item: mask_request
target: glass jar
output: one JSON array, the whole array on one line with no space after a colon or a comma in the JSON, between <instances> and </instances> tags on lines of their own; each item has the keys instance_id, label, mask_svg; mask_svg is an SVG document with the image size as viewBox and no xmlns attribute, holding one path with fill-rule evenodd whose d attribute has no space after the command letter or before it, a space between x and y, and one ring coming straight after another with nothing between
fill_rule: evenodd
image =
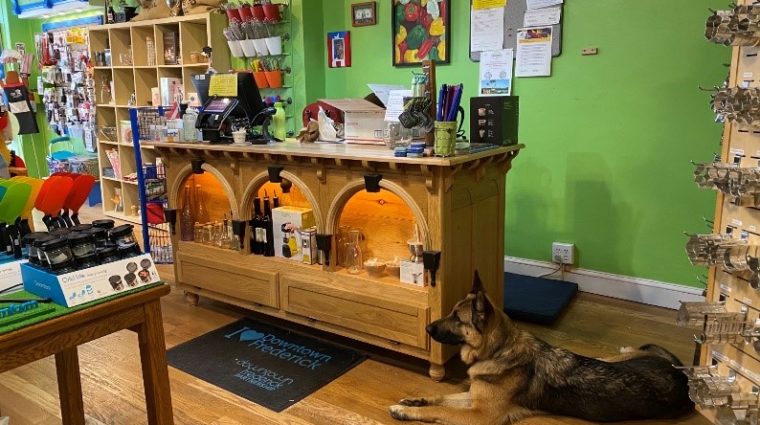
<instances>
[{"instance_id":1,"label":"glass jar","mask_svg":"<svg viewBox=\"0 0 760 425\"><path fill-rule=\"evenodd\" d=\"M40 232L34 232L25 235L22 239L22 251L24 254L24 258L28 259L31 264L36 265L40 265L38 251L34 244L37 240L42 238L53 239L48 233Z\"/></svg>"},{"instance_id":2,"label":"glass jar","mask_svg":"<svg viewBox=\"0 0 760 425\"><path fill-rule=\"evenodd\" d=\"M73 254L68 242L66 239L59 238L55 238L42 244L39 249L41 250L44 255L47 264L52 271L58 272L66 268L71 268L73 264Z\"/></svg>"},{"instance_id":3,"label":"glass jar","mask_svg":"<svg viewBox=\"0 0 760 425\"><path fill-rule=\"evenodd\" d=\"M135 243L128 243L130 244L120 245L117 247L117 251L121 259L126 259L134 257L140 254L140 250L139 246Z\"/></svg>"},{"instance_id":4,"label":"glass jar","mask_svg":"<svg viewBox=\"0 0 760 425\"><path fill-rule=\"evenodd\" d=\"M346 267L346 257L345 246L348 240L348 235L350 230L350 226L339 226L338 233L336 236L336 247L337 265L341 267Z\"/></svg>"},{"instance_id":5,"label":"glass jar","mask_svg":"<svg viewBox=\"0 0 760 425\"><path fill-rule=\"evenodd\" d=\"M71 233L71 231L67 228L56 228L49 231L49 235L59 238L66 239Z\"/></svg>"},{"instance_id":6,"label":"glass jar","mask_svg":"<svg viewBox=\"0 0 760 425\"><path fill-rule=\"evenodd\" d=\"M362 272L363 267L362 252L360 247L361 239L361 230L357 229L351 229L348 234L348 239L345 246L345 254L346 262L345 266L349 274L358 274Z\"/></svg>"},{"instance_id":7,"label":"glass jar","mask_svg":"<svg viewBox=\"0 0 760 425\"><path fill-rule=\"evenodd\" d=\"M45 234L42 236L38 237L32 242L32 246L37 256L37 260L33 263L41 267L49 268L45 255L41 248L44 244L57 238L49 234Z\"/></svg>"},{"instance_id":8,"label":"glass jar","mask_svg":"<svg viewBox=\"0 0 760 425\"><path fill-rule=\"evenodd\" d=\"M97 253L100 263L103 264L109 263L121 260L121 257L116 246L114 245L109 245L101 248L97 248Z\"/></svg>"},{"instance_id":9,"label":"glass jar","mask_svg":"<svg viewBox=\"0 0 760 425\"><path fill-rule=\"evenodd\" d=\"M98 248L108 246L109 242L108 230L104 228L98 227L94 227L89 230L89 234L93 237L95 243Z\"/></svg>"},{"instance_id":10,"label":"glass jar","mask_svg":"<svg viewBox=\"0 0 760 425\"><path fill-rule=\"evenodd\" d=\"M77 270L82 270L94 267L100 265L97 254L92 254L92 255L81 257L76 257Z\"/></svg>"},{"instance_id":11,"label":"glass jar","mask_svg":"<svg viewBox=\"0 0 760 425\"><path fill-rule=\"evenodd\" d=\"M108 219L100 219L102 220L98 220L92 221L92 226L98 228L102 228L108 230L113 229L115 225L115 224L114 220Z\"/></svg>"},{"instance_id":12,"label":"glass jar","mask_svg":"<svg viewBox=\"0 0 760 425\"><path fill-rule=\"evenodd\" d=\"M122 280L121 276L117 275L114 275L109 277L109 282L112 287L115 291L120 291L124 289L123 281Z\"/></svg>"},{"instance_id":13,"label":"glass jar","mask_svg":"<svg viewBox=\"0 0 760 425\"><path fill-rule=\"evenodd\" d=\"M151 275L149 271L145 269L142 270L138 272L138 276L142 282L143 283L150 283L150 277Z\"/></svg>"},{"instance_id":14,"label":"glass jar","mask_svg":"<svg viewBox=\"0 0 760 425\"><path fill-rule=\"evenodd\" d=\"M94 256L96 255L96 247L93 236L89 233L74 233L69 236L68 241L72 252L76 259Z\"/></svg>"}]
</instances>

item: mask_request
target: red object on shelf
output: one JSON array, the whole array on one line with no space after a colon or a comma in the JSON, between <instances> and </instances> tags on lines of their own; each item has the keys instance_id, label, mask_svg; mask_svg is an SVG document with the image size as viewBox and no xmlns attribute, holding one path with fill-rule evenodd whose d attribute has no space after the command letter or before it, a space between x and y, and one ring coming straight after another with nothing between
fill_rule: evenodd
<instances>
[{"instance_id":1,"label":"red object on shelf","mask_svg":"<svg viewBox=\"0 0 760 425\"><path fill-rule=\"evenodd\" d=\"M241 19L238 9L227 8L229 9L225 9L227 16L230 21L236 20L240 21Z\"/></svg>"},{"instance_id":2,"label":"red object on shelf","mask_svg":"<svg viewBox=\"0 0 760 425\"><path fill-rule=\"evenodd\" d=\"M279 4L263 4L263 10L265 17L266 22L278 22L281 20L280 9Z\"/></svg>"},{"instance_id":3,"label":"red object on shelf","mask_svg":"<svg viewBox=\"0 0 760 425\"><path fill-rule=\"evenodd\" d=\"M252 8L252 13L254 18L259 21L264 21L265 19L265 14L264 9L262 5L254 5Z\"/></svg>"},{"instance_id":4,"label":"red object on shelf","mask_svg":"<svg viewBox=\"0 0 760 425\"><path fill-rule=\"evenodd\" d=\"M245 22L250 21L253 17L252 7L249 5L242 5L238 10L238 12L243 22Z\"/></svg>"},{"instance_id":5,"label":"red object on shelf","mask_svg":"<svg viewBox=\"0 0 760 425\"><path fill-rule=\"evenodd\" d=\"M269 84L267 80L266 72L264 71L255 71L253 73L256 84L258 88L268 88Z\"/></svg>"},{"instance_id":6,"label":"red object on shelf","mask_svg":"<svg viewBox=\"0 0 760 425\"><path fill-rule=\"evenodd\" d=\"M283 84L283 80L282 71L277 70L275 71L266 71L264 72L267 83L270 88L281 88Z\"/></svg>"}]
</instances>

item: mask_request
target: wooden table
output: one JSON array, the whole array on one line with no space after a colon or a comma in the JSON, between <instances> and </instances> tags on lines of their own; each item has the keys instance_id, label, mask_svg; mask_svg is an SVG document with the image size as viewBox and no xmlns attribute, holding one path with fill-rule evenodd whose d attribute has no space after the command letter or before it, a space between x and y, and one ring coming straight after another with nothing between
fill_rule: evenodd
<instances>
[{"instance_id":1,"label":"wooden table","mask_svg":"<svg viewBox=\"0 0 760 425\"><path fill-rule=\"evenodd\" d=\"M173 414L166 356L160 298L170 293L169 285L162 285L96 305L92 307L5 334L0 336L0 373L55 354L62 419L64 425L84 425L85 421L77 346L125 329L134 330L138 334L149 425L173 425Z\"/></svg>"}]
</instances>

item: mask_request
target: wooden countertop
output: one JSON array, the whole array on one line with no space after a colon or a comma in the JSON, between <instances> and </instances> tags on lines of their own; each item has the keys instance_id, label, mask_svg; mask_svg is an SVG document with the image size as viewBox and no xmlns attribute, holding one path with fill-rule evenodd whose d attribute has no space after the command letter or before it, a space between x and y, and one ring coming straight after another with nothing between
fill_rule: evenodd
<instances>
[{"instance_id":1,"label":"wooden countertop","mask_svg":"<svg viewBox=\"0 0 760 425\"><path fill-rule=\"evenodd\" d=\"M159 150L224 152L235 154L258 154L318 158L395 163L447 167L455 166L486 158L495 157L514 158L525 145L521 144L493 148L466 155L447 157L431 157L417 158L395 157L393 151L384 146L374 145L341 144L327 143L308 143L288 142L271 145L246 145L242 146L229 144L156 142L141 142L146 146L153 146Z\"/></svg>"}]
</instances>

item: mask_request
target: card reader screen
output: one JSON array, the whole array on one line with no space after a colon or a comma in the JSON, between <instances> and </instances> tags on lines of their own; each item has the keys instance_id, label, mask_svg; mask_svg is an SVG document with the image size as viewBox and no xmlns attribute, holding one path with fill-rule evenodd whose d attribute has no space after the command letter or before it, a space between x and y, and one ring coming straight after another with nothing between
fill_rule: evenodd
<instances>
[{"instance_id":1,"label":"card reader screen","mask_svg":"<svg viewBox=\"0 0 760 425\"><path fill-rule=\"evenodd\" d=\"M209 102L204 108L204 112L223 113L230 103L228 99L217 99Z\"/></svg>"}]
</instances>

